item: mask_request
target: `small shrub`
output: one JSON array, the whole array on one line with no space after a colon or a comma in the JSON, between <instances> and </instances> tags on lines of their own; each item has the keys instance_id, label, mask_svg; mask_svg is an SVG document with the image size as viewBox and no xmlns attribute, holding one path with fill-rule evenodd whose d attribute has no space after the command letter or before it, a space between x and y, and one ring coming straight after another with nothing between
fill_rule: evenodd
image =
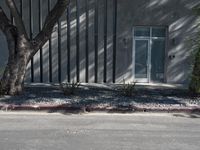
<instances>
[{"instance_id":1,"label":"small shrub","mask_svg":"<svg viewBox=\"0 0 200 150\"><path fill-rule=\"evenodd\" d=\"M191 81L189 85L189 89L192 93L199 94L200 94L200 34L198 33L196 37L192 40L194 41L193 45L195 45L193 49L195 50L194 60L193 73L192 71ZM195 7L194 6L193 10L196 15L200 16L200 9L199 5Z\"/></svg>"},{"instance_id":2,"label":"small shrub","mask_svg":"<svg viewBox=\"0 0 200 150\"><path fill-rule=\"evenodd\" d=\"M190 91L197 94L200 94L200 47L197 53L196 52L196 57L194 66L191 80L189 87Z\"/></svg>"},{"instance_id":3,"label":"small shrub","mask_svg":"<svg viewBox=\"0 0 200 150\"><path fill-rule=\"evenodd\" d=\"M71 83L63 83L61 84L61 88L64 94L68 96L70 95L74 95L76 90L79 88L80 84L79 82L74 82L74 81Z\"/></svg>"},{"instance_id":4,"label":"small shrub","mask_svg":"<svg viewBox=\"0 0 200 150\"><path fill-rule=\"evenodd\" d=\"M123 95L131 97L132 96L135 94L135 90L136 82L130 83L126 83L124 79L123 81L123 84L121 90Z\"/></svg>"},{"instance_id":5,"label":"small shrub","mask_svg":"<svg viewBox=\"0 0 200 150\"><path fill-rule=\"evenodd\" d=\"M200 77L196 76L193 75L192 80L190 83L189 89L192 93L199 94L200 94Z\"/></svg>"},{"instance_id":6,"label":"small shrub","mask_svg":"<svg viewBox=\"0 0 200 150\"><path fill-rule=\"evenodd\" d=\"M4 94L4 89L3 91L1 80L0 83L0 96L1 98Z\"/></svg>"}]
</instances>

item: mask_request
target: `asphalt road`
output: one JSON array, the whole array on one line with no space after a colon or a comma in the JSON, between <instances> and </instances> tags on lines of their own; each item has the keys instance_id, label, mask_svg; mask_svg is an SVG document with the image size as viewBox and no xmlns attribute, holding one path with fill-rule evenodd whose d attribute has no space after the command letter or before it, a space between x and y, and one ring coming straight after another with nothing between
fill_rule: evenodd
<instances>
[{"instance_id":1,"label":"asphalt road","mask_svg":"<svg viewBox=\"0 0 200 150\"><path fill-rule=\"evenodd\" d=\"M40 113L0 113L0 150L200 150L200 116L194 116L179 114L175 115L171 114L134 114L128 115L106 114L71 115Z\"/></svg>"}]
</instances>

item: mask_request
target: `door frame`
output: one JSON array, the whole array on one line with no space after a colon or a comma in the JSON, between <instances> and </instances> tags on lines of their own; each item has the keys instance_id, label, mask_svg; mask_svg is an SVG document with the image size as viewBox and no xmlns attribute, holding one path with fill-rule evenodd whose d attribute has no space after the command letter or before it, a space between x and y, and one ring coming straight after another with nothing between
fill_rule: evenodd
<instances>
[{"instance_id":1,"label":"door frame","mask_svg":"<svg viewBox=\"0 0 200 150\"><path fill-rule=\"evenodd\" d=\"M132 72L133 76L132 74L133 81L141 83L149 83L153 82L151 80L151 51L152 43L152 39L164 39L165 41L165 48L164 53L165 57L164 62L164 81L162 82L166 82L166 55L167 45L168 35L168 31L166 26L134 26L132 30L132 44L133 42L132 51ZM147 78L135 78L135 45L136 47L135 42L137 40L146 40L150 41L147 43L149 43L148 48L148 58L147 63L148 61L147 68ZM134 36L134 32L135 28L137 28L138 27L148 27L150 30L150 36L148 37L143 36L137 37ZM166 34L165 32L166 36L164 38L162 37L152 37L152 29L155 28L162 28L165 27L166 29Z\"/></svg>"}]
</instances>

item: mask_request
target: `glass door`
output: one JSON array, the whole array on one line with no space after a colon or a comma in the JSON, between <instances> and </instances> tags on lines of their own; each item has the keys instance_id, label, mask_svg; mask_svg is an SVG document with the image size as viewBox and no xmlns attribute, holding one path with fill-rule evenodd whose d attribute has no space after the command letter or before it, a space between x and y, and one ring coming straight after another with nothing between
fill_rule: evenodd
<instances>
[{"instance_id":1,"label":"glass door","mask_svg":"<svg viewBox=\"0 0 200 150\"><path fill-rule=\"evenodd\" d=\"M135 40L135 66L134 73L135 77L134 77L137 82L149 82L149 64L148 66L149 62L149 44L150 44L148 39L140 39Z\"/></svg>"},{"instance_id":2,"label":"glass door","mask_svg":"<svg viewBox=\"0 0 200 150\"><path fill-rule=\"evenodd\" d=\"M151 53L151 81L154 82L164 82L164 62L165 58L164 55L165 57L164 51L165 53L165 40L161 39L154 39L152 40Z\"/></svg>"}]
</instances>

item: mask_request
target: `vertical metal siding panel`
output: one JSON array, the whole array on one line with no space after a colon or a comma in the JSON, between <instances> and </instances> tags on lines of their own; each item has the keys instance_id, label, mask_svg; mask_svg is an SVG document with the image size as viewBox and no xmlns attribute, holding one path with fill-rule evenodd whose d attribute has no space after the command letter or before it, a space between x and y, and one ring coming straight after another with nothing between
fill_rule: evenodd
<instances>
[{"instance_id":1,"label":"vertical metal siding panel","mask_svg":"<svg viewBox=\"0 0 200 150\"><path fill-rule=\"evenodd\" d=\"M95 83L99 82L98 81L98 22L99 16L98 12L99 14L98 7L98 0L95 0L95 38L94 36L95 42Z\"/></svg>"},{"instance_id":2,"label":"vertical metal siding panel","mask_svg":"<svg viewBox=\"0 0 200 150\"><path fill-rule=\"evenodd\" d=\"M42 84L43 80L43 49L41 46L40 51L40 81ZM39 21L38 19L39 23L39 33L41 31L42 27L42 4L41 0L39 0L39 19L38 17Z\"/></svg>"},{"instance_id":3,"label":"vertical metal siding panel","mask_svg":"<svg viewBox=\"0 0 200 150\"><path fill-rule=\"evenodd\" d=\"M117 32L117 0L113 0L113 8L114 6L113 11L113 27L114 25L113 30L113 83L115 83L116 77L116 52L117 38L117 34L116 36Z\"/></svg>"},{"instance_id":4,"label":"vertical metal siding panel","mask_svg":"<svg viewBox=\"0 0 200 150\"><path fill-rule=\"evenodd\" d=\"M33 37L33 25L32 10L32 0L29 0L29 22L30 28L29 26L30 30L29 33L30 31L30 39L34 38ZM31 58L31 82L34 82L34 60L35 59Z\"/></svg>"},{"instance_id":5,"label":"vertical metal siding panel","mask_svg":"<svg viewBox=\"0 0 200 150\"><path fill-rule=\"evenodd\" d=\"M52 78L52 37L50 37L49 42L49 81L51 84L53 79ZM48 12L52 11L51 10L51 0L48 0Z\"/></svg>"},{"instance_id":6,"label":"vertical metal siding panel","mask_svg":"<svg viewBox=\"0 0 200 150\"><path fill-rule=\"evenodd\" d=\"M95 62L94 64L95 60L94 53L95 48L94 44L95 46L95 42L94 38L95 36L94 32L95 34L94 26L95 22L94 20L95 16L95 12L94 8L95 4L95 0L88 0L88 8L89 18L88 22L89 26L88 31L88 45L89 43L88 52L88 82L94 82L95 78Z\"/></svg>"},{"instance_id":7,"label":"vertical metal siding panel","mask_svg":"<svg viewBox=\"0 0 200 150\"><path fill-rule=\"evenodd\" d=\"M67 61L67 70L68 78L68 82L71 82L71 61L70 63L71 55L71 20L70 15L71 11L70 9L70 5L68 5L67 12L67 55L68 53Z\"/></svg>"},{"instance_id":8,"label":"vertical metal siding panel","mask_svg":"<svg viewBox=\"0 0 200 150\"><path fill-rule=\"evenodd\" d=\"M11 23L14 24L14 19L11 13L10 14Z\"/></svg>"},{"instance_id":9,"label":"vertical metal siding panel","mask_svg":"<svg viewBox=\"0 0 200 150\"><path fill-rule=\"evenodd\" d=\"M21 18L23 16L22 5L23 1L21 0L20 1L20 10ZM14 24L14 18L12 14L11 13L10 11L10 15L11 23Z\"/></svg>"},{"instance_id":10,"label":"vertical metal siding panel","mask_svg":"<svg viewBox=\"0 0 200 150\"><path fill-rule=\"evenodd\" d=\"M61 67L61 60L62 62L61 57L61 23L59 19L58 22L58 79L59 83L63 82L60 80L62 80Z\"/></svg>"},{"instance_id":11,"label":"vertical metal siding panel","mask_svg":"<svg viewBox=\"0 0 200 150\"><path fill-rule=\"evenodd\" d=\"M107 0L104 0L104 83L108 82L107 81L107 37L108 34L107 31L108 33L107 29L108 31L107 26L107 20L108 16L107 18L108 12L108 5Z\"/></svg>"},{"instance_id":12,"label":"vertical metal siding panel","mask_svg":"<svg viewBox=\"0 0 200 150\"><path fill-rule=\"evenodd\" d=\"M22 19L23 17L23 0L20 0L20 12Z\"/></svg>"},{"instance_id":13,"label":"vertical metal siding panel","mask_svg":"<svg viewBox=\"0 0 200 150\"><path fill-rule=\"evenodd\" d=\"M80 49L80 20L79 16L80 14L79 10L80 12L80 8L79 4L80 6L79 2L80 4L79 0L76 0L76 23L77 21L76 28L77 26L76 31L76 68L77 78L77 82L81 81L80 80L80 55L79 57Z\"/></svg>"},{"instance_id":14,"label":"vertical metal siding panel","mask_svg":"<svg viewBox=\"0 0 200 150\"><path fill-rule=\"evenodd\" d=\"M86 79L85 80L87 84L89 80L89 78L88 80L89 74L89 34L88 36L89 28L89 5L88 7L89 3L89 0L86 0L86 31L85 29L86 35L85 33L86 37L85 36L86 40Z\"/></svg>"},{"instance_id":15,"label":"vertical metal siding panel","mask_svg":"<svg viewBox=\"0 0 200 150\"><path fill-rule=\"evenodd\" d=\"M58 56L58 32L57 28L58 30L58 26L57 21L55 25L56 26L54 26L51 39L52 39L52 46L51 44L52 49L51 47L52 53L52 59L51 57L52 61L52 82L55 83L59 83L58 78L59 77L58 72L59 72L58 69L59 69L58 66L58 61L59 63ZM51 11L55 5L57 1L53 0L51 0ZM57 20L58 22L58 19Z\"/></svg>"}]
</instances>

